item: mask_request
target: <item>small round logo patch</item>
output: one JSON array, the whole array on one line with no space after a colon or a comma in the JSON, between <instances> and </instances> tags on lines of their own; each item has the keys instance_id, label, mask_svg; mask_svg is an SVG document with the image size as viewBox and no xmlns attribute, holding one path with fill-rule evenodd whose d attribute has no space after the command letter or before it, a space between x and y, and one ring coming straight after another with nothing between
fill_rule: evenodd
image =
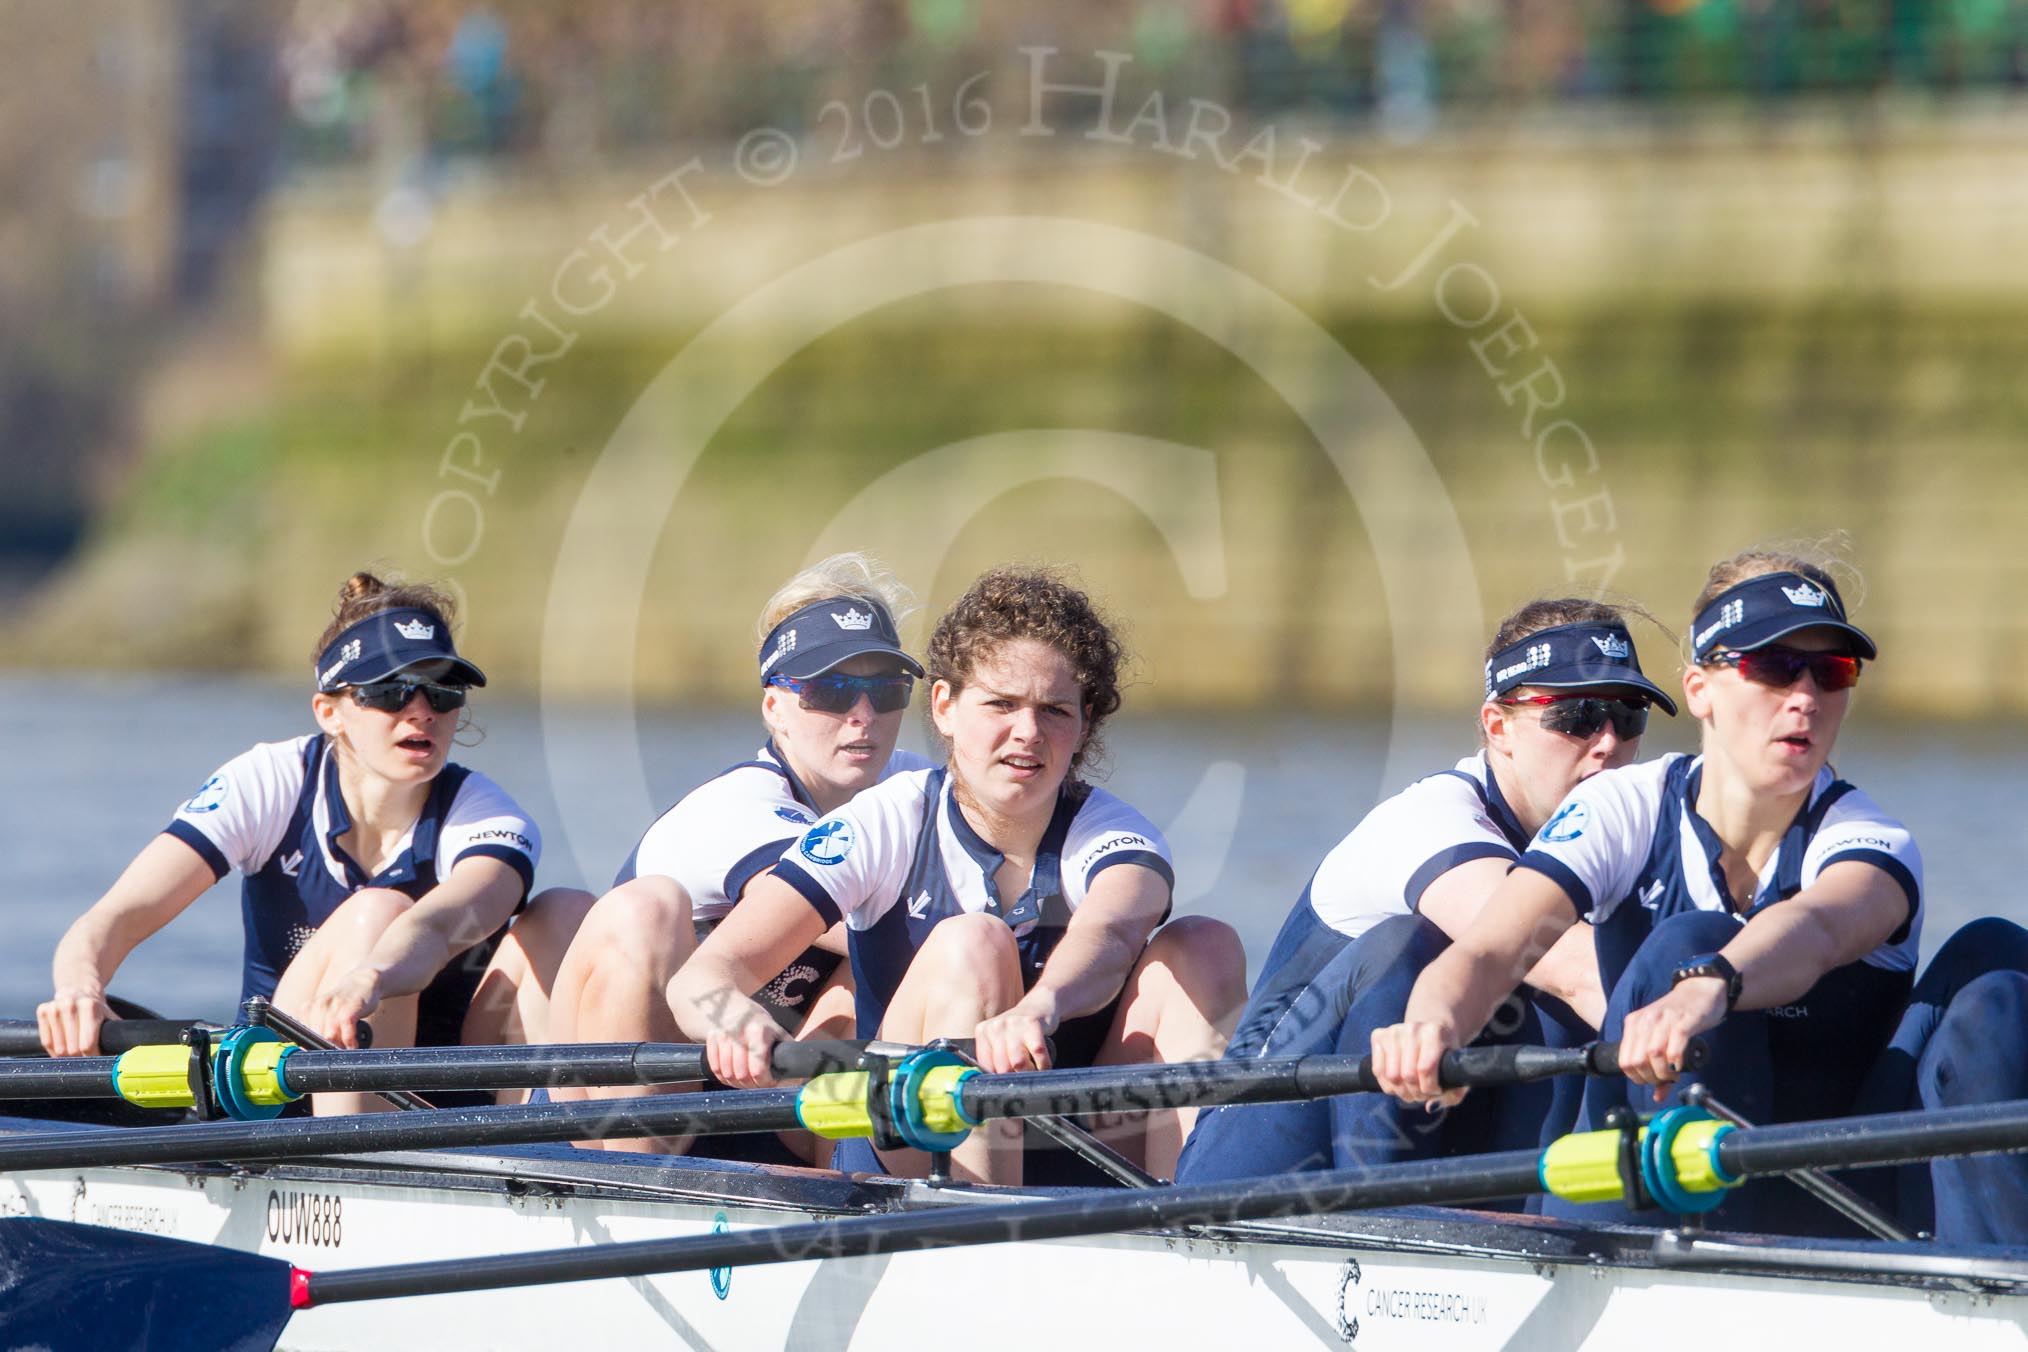
<instances>
[{"instance_id":1,"label":"small round logo patch","mask_svg":"<svg viewBox=\"0 0 2028 1352\"><path fill-rule=\"evenodd\" d=\"M227 792L228 784L222 776L213 775L184 806L183 811L194 814L214 812L221 806Z\"/></svg>"},{"instance_id":2,"label":"small round logo patch","mask_svg":"<svg viewBox=\"0 0 2028 1352\"><path fill-rule=\"evenodd\" d=\"M816 864L828 866L842 862L850 852L854 843L854 836L848 823L841 819L831 818L819 823L806 832L800 843L800 852L807 859Z\"/></svg>"},{"instance_id":3,"label":"small round logo patch","mask_svg":"<svg viewBox=\"0 0 2028 1352\"><path fill-rule=\"evenodd\" d=\"M1542 838L1550 842L1561 843L1575 840L1582 835L1588 824L1588 808L1583 802L1571 802L1559 809L1542 830Z\"/></svg>"},{"instance_id":4,"label":"small round logo patch","mask_svg":"<svg viewBox=\"0 0 2028 1352\"><path fill-rule=\"evenodd\" d=\"M731 1266L711 1268L709 1274L711 1285L715 1296L722 1301L728 1299L732 1273ZM726 1234L730 1228L728 1218L725 1213L719 1212L714 1216L713 1234Z\"/></svg>"}]
</instances>

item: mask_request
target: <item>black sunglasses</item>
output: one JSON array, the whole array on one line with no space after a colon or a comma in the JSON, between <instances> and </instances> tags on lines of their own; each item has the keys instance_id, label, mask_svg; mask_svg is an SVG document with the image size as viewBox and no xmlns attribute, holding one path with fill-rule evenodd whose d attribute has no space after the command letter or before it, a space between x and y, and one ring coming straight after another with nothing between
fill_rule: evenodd
<instances>
[{"instance_id":1,"label":"black sunglasses","mask_svg":"<svg viewBox=\"0 0 2028 1352\"><path fill-rule=\"evenodd\" d=\"M1586 739L1596 736L1609 722L1619 740L1628 740L1642 735L1647 727L1649 705L1646 699L1569 695L1536 695L1504 698L1497 702L1510 706L1525 705L1543 707L1541 722L1545 729Z\"/></svg>"},{"instance_id":2,"label":"black sunglasses","mask_svg":"<svg viewBox=\"0 0 2028 1352\"><path fill-rule=\"evenodd\" d=\"M845 714L853 708L861 694L866 695L874 713L890 713L906 707L911 697L913 680L907 674L872 676L827 673L814 677L801 679L778 675L770 678L768 684L786 689L798 695L803 709L832 714Z\"/></svg>"},{"instance_id":3,"label":"black sunglasses","mask_svg":"<svg viewBox=\"0 0 2028 1352\"><path fill-rule=\"evenodd\" d=\"M1856 684L1861 670L1861 659L1847 654L1800 650L1777 644L1769 644L1750 651L1727 650L1714 653L1704 659L1704 666L1736 666L1742 676L1761 684L1785 689L1796 682L1806 669L1812 674L1820 691L1829 692L1850 688Z\"/></svg>"},{"instance_id":4,"label":"black sunglasses","mask_svg":"<svg viewBox=\"0 0 2028 1352\"><path fill-rule=\"evenodd\" d=\"M357 703L363 707L381 712L396 713L403 709L418 692L422 693L431 709L441 714L465 706L469 688L414 680L389 680L355 685L350 688Z\"/></svg>"}]
</instances>

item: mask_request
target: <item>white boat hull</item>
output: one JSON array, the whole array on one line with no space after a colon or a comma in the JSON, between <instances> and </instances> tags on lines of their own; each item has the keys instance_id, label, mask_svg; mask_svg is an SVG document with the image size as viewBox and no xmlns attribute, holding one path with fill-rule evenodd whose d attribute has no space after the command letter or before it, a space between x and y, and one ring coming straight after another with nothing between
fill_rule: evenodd
<instances>
[{"instance_id":1,"label":"white boat hull","mask_svg":"<svg viewBox=\"0 0 2028 1352\"><path fill-rule=\"evenodd\" d=\"M1778 1271L1690 1270L1653 1264L1641 1236L1492 1218L1459 1221L1375 1218L1236 1229L1228 1239L1154 1233L1023 1243L335 1305L297 1313L280 1344L293 1350L410 1347L590 1352L590 1348L887 1349L926 1339L975 1351L1086 1347L1446 1349L1811 1348L2028 1348L2028 1263L1977 1270L1978 1255L1957 1255L1983 1282L1861 1273L1808 1277ZM110 1168L0 1178L0 1215L34 1215L165 1235L269 1255L315 1271L765 1227L925 1201L925 1190L861 1189L799 1170L733 1172L657 1162L639 1169L556 1148L510 1155L419 1155L403 1170L386 1157L360 1165L278 1166L260 1171ZM612 1179L640 1172L643 1185Z\"/></svg>"}]
</instances>

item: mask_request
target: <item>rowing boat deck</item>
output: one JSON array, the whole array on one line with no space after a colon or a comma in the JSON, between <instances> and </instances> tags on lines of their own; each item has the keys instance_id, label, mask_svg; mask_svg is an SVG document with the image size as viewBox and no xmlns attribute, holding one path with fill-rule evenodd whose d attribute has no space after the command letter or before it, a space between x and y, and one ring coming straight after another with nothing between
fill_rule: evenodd
<instances>
[{"instance_id":1,"label":"rowing boat deck","mask_svg":"<svg viewBox=\"0 0 2028 1352\"><path fill-rule=\"evenodd\" d=\"M1580 1226L1508 1214L1414 1210L776 1265L319 1307L292 1320L283 1347L581 1348L590 1336L611 1347L890 1348L907 1339L960 1337L969 1349L1032 1348L1039 1337L1072 1347L1592 1348L1708 1344L1710 1321L1722 1309L1728 1347L1889 1346L2028 1348L2028 1252L1860 1242L1789 1241ZM392 1154L255 1166L109 1167L0 1177L0 1215L38 1215L228 1245L319 1270L554 1248L946 1206L1032 1194L710 1161L537 1146ZM50 1131L50 1123L0 1118L0 1131Z\"/></svg>"}]
</instances>

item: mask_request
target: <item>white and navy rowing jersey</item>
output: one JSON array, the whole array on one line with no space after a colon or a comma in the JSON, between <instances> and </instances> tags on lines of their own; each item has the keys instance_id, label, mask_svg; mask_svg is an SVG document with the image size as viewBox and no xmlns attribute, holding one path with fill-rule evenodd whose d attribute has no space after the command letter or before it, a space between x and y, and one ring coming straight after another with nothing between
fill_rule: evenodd
<instances>
[{"instance_id":1,"label":"white and navy rowing jersey","mask_svg":"<svg viewBox=\"0 0 2028 1352\"><path fill-rule=\"evenodd\" d=\"M1386 918L1418 912L1422 895L1435 880L1457 866L1481 858L1517 859L1529 837L1504 799L1483 753L1459 761L1454 769L1425 777L1372 809L1324 858L1304 891L1303 901L1323 926L1355 939Z\"/></svg>"},{"instance_id":2,"label":"white and navy rowing jersey","mask_svg":"<svg viewBox=\"0 0 2028 1352\"><path fill-rule=\"evenodd\" d=\"M1701 782L1702 758L1676 754L1648 763L1602 772L1577 785L1534 839L1516 866L1540 871L1557 883L1595 926L1602 972L1609 990L1656 922L1690 909L1734 913L1740 921L1809 887L1831 863L1854 860L1872 864L1895 878L1907 896L1908 913L1902 925L1862 961L1889 971L1912 972L1917 960L1922 910L1922 863L1911 833L1861 792L1825 767L1812 785L1807 801L1761 870L1752 899L1731 898L1720 863L1723 846L1708 823L1693 810Z\"/></svg>"},{"instance_id":3,"label":"white and navy rowing jersey","mask_svg":"<svg viewBox=\"0 0 2028 1352\"><path fill-rule=\"evenodd\" d=\"M821 816L811 796L770 740L752 760L735 765L699 786L662 814L647 830L614 879L615 886L643 875L668 877L680 885L689 898L695 923L712 924L729 912L753 877L773 867L790 845ZM891 756L881 778L930 768L930 762L917 754L896 750Z\"/></svg>"},{"instance_id":4,"label":"white and navy rowing jersey","mask_svg":"<svg viewBox=\"0 0 2028 1352\"><path fill-rule=\"evenodd\" d=\"M202 855L218 879L236 868L242 873L245 938L242 996L271 996L282 972L313 933L350 894L366 886L388 888L417 899L436 887L461 858L491 856L509 865L521 877L524 901L540 854L539 833L529 816L493 780L459 765L447 764L433 780L422 812L386 867L371 876L338 843L354 825L341 793L334 749L323 734L258 745L227 762L179 809L165 831Z\"/></svg>"},{"instance_id":5,"label":"white and navy rowing jersey","mask_svg":"<svg viewBox=\"0 0 2028 1352\"><path fill-rule=\"evenodd\" d=\"M1168 845L1152 824L1133 808L1104 790L1068 781L1038 848L1028 888L1016 900L1001 899L994 876L1005 858L966 822L944 769L897 774L816 823L781 856L774 875L792 884L829 925L843 917L849 934L861 1036L873 1036L914 955L940 920L964 913L998 913L1013 930L1021 956L1024 984L1032 986L1092 883L1107 868L1131 864L1151 869L1173 888L1174 876Z\"/></svg>"}]
</instances>

